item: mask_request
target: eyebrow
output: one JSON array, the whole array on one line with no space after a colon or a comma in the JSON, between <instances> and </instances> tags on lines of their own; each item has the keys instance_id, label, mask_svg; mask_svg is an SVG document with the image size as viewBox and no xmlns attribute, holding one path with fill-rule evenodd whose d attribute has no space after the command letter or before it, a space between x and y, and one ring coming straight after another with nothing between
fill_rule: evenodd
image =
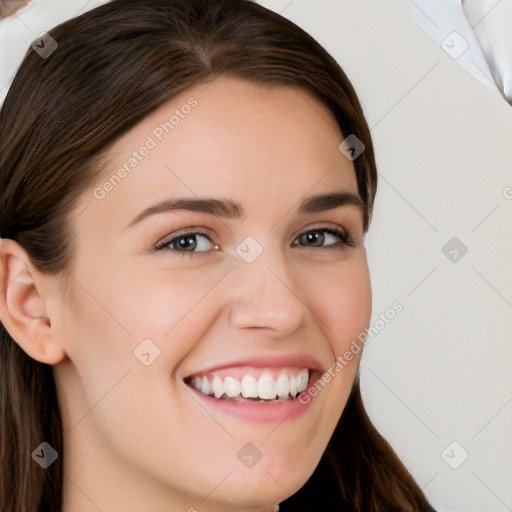
<instances>
[{"instance_id":1,"label":"eyebrow","mask_svg":"<svg viewBox=\"0 0 512 512\"><path fill-rule=\"evenodd\" d=\"M238 219L245 216L244 209L240 203L229 199L225 199L207 198L178 198L165 200L147 208L140 213L128 224L127 228L155 214L168 213L179 210L183 210L195 212L205 213L224 218L233 219ZM363 202L358 195L350 192L341 191L333 193L313 195L306 198L299 204L298 213L300 214L321 212L348 205L353 205L358 207L364 215L365 207Z\"/></svg>"}]
</instances>

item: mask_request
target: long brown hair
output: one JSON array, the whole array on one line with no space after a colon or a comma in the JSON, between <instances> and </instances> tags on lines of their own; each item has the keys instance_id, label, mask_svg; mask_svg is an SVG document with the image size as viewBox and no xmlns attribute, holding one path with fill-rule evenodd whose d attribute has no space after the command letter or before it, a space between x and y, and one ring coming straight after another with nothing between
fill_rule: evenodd
<instances>
[{"instance_id":1,"label":"long brown hair","mask_svg":"<svg viewBox=\"0 0 512 512\"><path fill-rule=\"evenodd\" d=\"M364 232L370 224L377 183L377 174L370 132L354 89L339 65L314 39L290 21L255 3L242 0L114 0L49 31L59 47L44 59L35 51L29 50L15 78L0 113L0 237L16 240L27 252L35 266L43 272L56 273L66 268L74 256L70 212L81 194L93 185L101 172L101 161L111 144L159 106L190 87L207 82L220 75L229 75L261 84L294 86L315 96L331 110L344 136L355 135L366 148L354 162L359 193L365 207ZM62 503L63 461L62 425L52 368L29 357L0 324L1 440L0 510L12 512L59 511ZM368 512L433 510L403 464L373 426L365 413L357 379L339 424L317 469L301 490L281 504L281 511L353 511ZM48 469L43 469L31 459L31 453L44 440L57 450L59 457Z\"/></svg>"}]
</instances>

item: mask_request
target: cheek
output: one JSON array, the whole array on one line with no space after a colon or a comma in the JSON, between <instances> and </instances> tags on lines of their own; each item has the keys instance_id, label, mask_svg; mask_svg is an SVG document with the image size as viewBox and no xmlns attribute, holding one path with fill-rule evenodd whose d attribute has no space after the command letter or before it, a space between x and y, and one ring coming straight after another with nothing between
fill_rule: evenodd
<instances>
[{"instance_id":1,"label":"cheek","mask_svg":"<svg viewBox=\"0 0 512 512\"><path fill-rule=\"evenodd\" d=\"M167 352L175 360L179 359L190 349L190 345L200 339L208 330L219 314L219 301L213 299L227 269L220 268L185 270L160 269L134 280L133 287L137 289L136 298L123 298L122 312L137 339L150 338L159 346L163 353Z\"/></svg>"},{"instance_id":2,"label":"cheek","mask_svg":"<svg viewBox=\"0 0 512 512\"><path fill-rule=\"evenodd\" d=\"M75 298L74 305L67 316L70 320L65 331L77 333L73 336L70 357L89 380L94 377L93 387L106 385L94 375L112 375L113 370L118 369L117 373L128 368L138 369L143 366L136 356L150 351L150 359L171 372L190 351L198 340L205 336L220 313L219 309L221 301L215 299L215 289L230 268L217 268L207 271L199 269L186 271L166 268L152 269L141 266L133 265L88 276L89 269L80 275L81 282L90 282L86 293L80 286L74 290Z\"/></svg>"},{"instance_id":3,"label":"cheek","mask_svg":"<svg viewBox=\"0 0 512 512\"><path fill-rule=\"evenodd\" d=\"M75 292L79 303L72 314L85 323L102 321L102 332L112 331L110 323L115 327L119 327L118 334L128 334L134 344L137 339L154 336L160 339L167 336L180 324L190 321L199 305L222 278L228 268L186 270L186 266L175 268L165 265L163 258L157 265L152 262L148 265L133 263L124 265L114 262L110 265L105 261L100 265L88 265L80 270L79 277L81 283L88 283L86 292L84 287L77 286Z\"/></svg>"},{"instance_id":4,"label":"cheek","mask_svg":"<svg viewBox=\"0 0 512 512\"><path fill-rule=\"evenodd\" d=\"M320 320L319 325L324 331L326 337L330 342L334 355L339 355L346 351L354 339L369 326L372 309L372 299L370 279L366 260L362 259L349 266L345 266L315 275L311 275L307 293L310 298L311 309Z\"/></svg>"}]
</instances>

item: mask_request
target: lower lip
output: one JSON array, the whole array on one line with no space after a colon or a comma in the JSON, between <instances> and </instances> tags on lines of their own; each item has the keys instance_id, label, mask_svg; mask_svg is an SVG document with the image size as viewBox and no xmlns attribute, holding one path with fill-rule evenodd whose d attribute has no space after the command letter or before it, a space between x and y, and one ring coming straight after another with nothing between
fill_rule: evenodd
<instances>
[{"instance_id":1,"label":"lower lip","mask_svg":"<svg viewBox=\"0 0 512 512\"><path fill-rule=\"evenodd\" d=\"M308 403L302 403L299 399L300 395L291 401L275 402L239 402L231 400L222 400L202 393L191 386L186 385L191 392L206 404L223 413L253 422L271 422L295 419L305 413L309 408L314 399L310 395ZM300 394L306 394L313 385L316 379L311 378L307 388Z\"/></svg>"}]
</instances>

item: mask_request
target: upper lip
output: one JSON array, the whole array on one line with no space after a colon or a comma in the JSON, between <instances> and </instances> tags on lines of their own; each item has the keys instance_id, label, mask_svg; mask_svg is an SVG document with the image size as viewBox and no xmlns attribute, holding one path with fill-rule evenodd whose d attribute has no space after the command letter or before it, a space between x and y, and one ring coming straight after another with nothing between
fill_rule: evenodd
<instances>
[{"instance_id":1,"label":"upper lip","mask_svg":"<svg viewBox=\"0 0 512 512\"><path fill-rule=\"evenodd\" d=\"M205 374L224 369L245 366L257 368L268 368L291 367L306 368L313 371L317 371L323 374L323 368L319 361L311 354L289 353L267 353L252 357L222 363L199 370L189 374L186 378L196 375Z\"/></svg>"}]
</instances>

